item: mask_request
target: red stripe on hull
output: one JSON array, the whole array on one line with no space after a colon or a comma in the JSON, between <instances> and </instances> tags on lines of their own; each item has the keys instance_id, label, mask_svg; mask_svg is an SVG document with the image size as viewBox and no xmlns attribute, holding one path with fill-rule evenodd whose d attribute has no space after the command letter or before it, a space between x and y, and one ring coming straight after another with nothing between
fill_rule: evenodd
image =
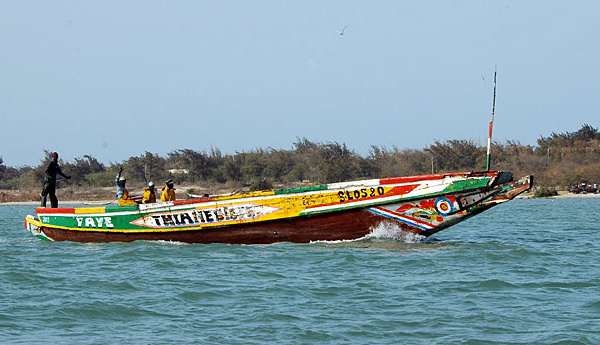
<instances>
[{"instance_id":1,"label":"red stripe on hull","mask_svg":"<svg viewBox=\"0 0 600 345\"><path fill-rule=\"evenodd\" d=\"M35 214L61 213L59 214L75 213L75 208L37 208L35 212L37 213Z\"/></svg>"},{"instance_id":2,"label":"red stripe on hull","mask_svg":"<svg viewBox=\"0 0 600 345\"><path fill-rule=\"evenodd\" d=\"M211 198L201 198L199 199L194 199L178 201L174 201L173 204L174 206L191 204L205 202L214 200Z\"/></svg>"},{"instance_id":3,"label":"red stripe on hull","mask_svg":"<svg viewBox=\"0 0 600 345\"><path fill-rule=\"evenodd\" d=\"M396 184L413 182L422 181L442 179L446 177L459 176L464 176L468 177L477 176L490 176L497 175L498 172L494 171L489 172L473 172L451 173L433 174L427 175L423 175L400 177L384 178L380 179L380 184L384 185L389 184Z\"/></svg>"},{"instance_id":4,"label":"red stripe on hull","mask_svg":"<svg viewBox=\"0 0 600 345\"><path fill-rule=\"evenodd\" d=\"M137 240L156 240L175 241L193 243L203 243L260 244L279 242L291 242L306 243L312 241L324 240L329 241L358 239L370 233L373 228L386 218L380 216L364 210L356 210L323 215L311 216L253 224L248 224L209 229L172 232L158 232L134 233L79 231L43 227L43 231L47 236L56 241L99 242L129 242ZM405 230L416 232L421 230L407 227L401 223L397 223Z\"/></svg>"},{"instance_id":5,"label":"red stripe on hull","mask_svg":"<svg viewBox=\"0 0 600 345\"><path fill-rule=\"evenodd\" d=\"M406 185L394 187L387 193L386 192L386 197L389 193L389 195L400 195L407 194L411 192L421 184L413 184L411 185Z\"/></svg>"}]
</instances>

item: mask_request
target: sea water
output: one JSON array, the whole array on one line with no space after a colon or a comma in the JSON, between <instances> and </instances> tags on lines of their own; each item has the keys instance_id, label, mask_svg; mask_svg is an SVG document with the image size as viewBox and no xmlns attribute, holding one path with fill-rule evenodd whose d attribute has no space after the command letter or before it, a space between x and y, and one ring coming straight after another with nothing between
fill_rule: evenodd
<instances>
[{"instance_id":1,"label":"sea water","mask_svg":"<svg viewBox=\"0 0 600 345\"><path fill-rule=\"evenodd\" d=\"M358 241L302 244L284 243L261 245L188 244L165 242L148 242L92 244L42 241L29 234L23 227L24 218L35 206L0 206L0 344L600 344L600 199L567 199L513 200L425 239L400 233L391 226L381 226L368 238Z\"/></svg>"}]
</instances>

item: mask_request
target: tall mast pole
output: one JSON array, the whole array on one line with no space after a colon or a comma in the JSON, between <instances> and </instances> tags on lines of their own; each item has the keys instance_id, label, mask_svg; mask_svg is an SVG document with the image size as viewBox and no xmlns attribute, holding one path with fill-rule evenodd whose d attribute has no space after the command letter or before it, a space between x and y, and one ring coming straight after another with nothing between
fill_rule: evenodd
<instances>
[{"instance_id":1,"label":"tall mast pole","mask_svg":"<svg viewBox=\"0 0 600 345\"><path fill-rule=\"evenodd\" d=\"M489 130L487 146L487 156L486 171L490 170L491 151L492 131L495 112L496 92L496 81L497 69L497 65L495 65L494 79L493 88L494 89L493 96L493 100L492 115L491 120L489 123Z\"/></svg>"}]
</instances>

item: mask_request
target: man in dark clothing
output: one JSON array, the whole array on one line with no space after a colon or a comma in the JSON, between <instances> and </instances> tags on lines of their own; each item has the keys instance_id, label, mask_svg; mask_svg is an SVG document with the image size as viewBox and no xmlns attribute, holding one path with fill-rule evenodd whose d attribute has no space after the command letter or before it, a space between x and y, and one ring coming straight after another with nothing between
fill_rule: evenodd
<instances>
[{"instance_id":1,"label":"man in dark clothing","mask_svg":"<svg viewBox=\"0 0 600 345\"><path fill-rule=\"evenodd\" d=\"M57 173L67 179L69 179L72 177L64 175L60 168L58 164L58 153L53 151L52 156L52 160L45 170L44 186L41 195L41 207L46 207L46 198L48 194L50 196L51 206L53 208L58 208L58 200L55 193L56 187L56 181Z\"/></svg>"}]
</instances>

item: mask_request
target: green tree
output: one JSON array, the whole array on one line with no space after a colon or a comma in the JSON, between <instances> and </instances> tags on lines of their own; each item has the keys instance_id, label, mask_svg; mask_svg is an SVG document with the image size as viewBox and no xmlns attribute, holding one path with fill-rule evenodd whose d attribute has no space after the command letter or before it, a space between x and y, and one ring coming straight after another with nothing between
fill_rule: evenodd
<instances>
[{"instance_id":1,"label":"green tree","mask_svg":"<svg viewBox=\"0 0 600 345\"><path fill-rule=\"evenodd\" d=\"M169 156L169 162L172 164L171 168L189 169L189 179L192 181L204 181L208 180L212 177L218 179L222 173L217 171L223 160L221 153L218 149L213 148L210 153L196 151L189 149L178 150L170 153Z\"/></svg>"},{"instance_id":2,"label":"green tree","mask_svg":"<svg viewBox=\"0 0 600 345\"><path fill-rule=\"evenodd\" d=\"M226 180L239 182L242 177L241 168L239 164L240 160L236 155L229 155L224 158L221 168L223 175Z\"/></svg>"},{"instance_id":3,"label":"green tree","mask_svg":"<svg viewBox=\"0 0 600 345\"><path fill-rule=\"evenodd\" d=\"M439 172L445 172L461 170L480 170L484 168L481 165L480 159L483 153L482 148L476 145L470 140L449 140L444 143L436 141L434 145L430 145L426 151L430 153L433 157L434 161L437 165Z\"/></svg>"},{"instance_id":4,"label":"green tree","mask_svg":"<svg viewBox=\"0 0 600 345\"><path fill-rule=\"evenodd\" d=\"M144 154L137 157L132 157L125 161L123 165L125 170L123 174L127 179L132 181L135 183L141 183L145 184L151 181L160 181L164 179L168 176L168 172L166 170L166 159L161 157L158 155L146 151Z\"/></svg>"},{"instance_id":5,"label":"green tree","mask_svg":"<svg viewBox=\"0 0 600 345\"><path fill-rule=\"evenodd\" d=\"M88 185L89 183L88 178L90 175L105 171L105 166L101 163L95 158L89 155L85 155L79 158L75 158L73 163L65 163L61 168L64 172L72 177L71 183L79 185Z\"/></svg>"},{"instance_id":6,"label":"green tree","mask_svg":"<svg viewBox=\"0 0 600 345\"><path fill-rule=\"evenodd\" d=\"M263 179L263 174L266 167L266 162L264 150L260 149L255 151L244 153L238 153L241 163L242 183L246 184L250 184Z\"/></svg>"},{"instance_id":7,"label":"green tree","mask_svg":"<svg viewBox=\"0 0 600 345\"><path fill-rule=\"evenodd\" d=\"M286 176L290 173L296 163L295 159L295 155L292 151L284 150L275 150L271 149L265 156L266 162L264 172L263 170L264 175L276 181L280 181L284 180Z\"/></svg>"},{"instance_id":8,"label":"green tree","mask_svg":"<svg viewBox=\"0 0 600 345\"><path fill-rule=\"evenodd\" d=\"M346 181L356 176L357 168L356 155L353 151L349 150L345 144L340 144L336 142L329 143L320 145L319 146L316 152L316 161L317 181L326 183L342 181Z\"/></svg>"}]
</instances>

